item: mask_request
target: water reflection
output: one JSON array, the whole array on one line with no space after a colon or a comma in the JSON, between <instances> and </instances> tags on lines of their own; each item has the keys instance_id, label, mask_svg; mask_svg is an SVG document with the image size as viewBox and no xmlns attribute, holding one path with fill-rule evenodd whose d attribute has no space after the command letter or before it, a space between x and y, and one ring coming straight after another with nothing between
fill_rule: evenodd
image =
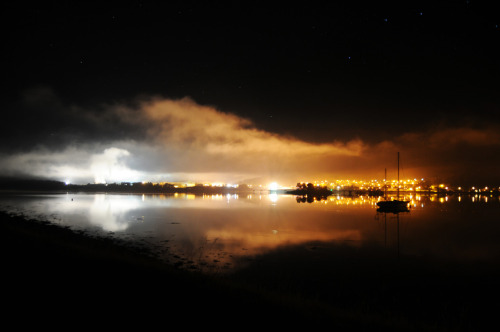
<instances>
[{"instance_id":1,"label":"water reflection","mask_svg":"<svg viewBox=\"0 0 500 332\"><path fill-rule=\"evenodd\" d=\"M396 253L398 258L400 255L400 216L401 218L410 211L402 212L381 212L379 208L376 216L376 220L380 220L383 219L384 226L384 248L392 247L396 249Z\"/></svg>"},{"instance_id":2,"label":"water reflection","mask_svg":"<svg viewBox=\"0 0 500 332\"><path fill-rule=\"evenodd\" d=\"M74 228L100 230L104 233L112 232L115 237L145 241L161 257L177 265L208 270L234 268L246 260L271 251L291 246L303 246L305 250L331 244L363 248L369 245L387 248L389 254L442 257L455 260L474 259L498 259L500 248L495 236L500 228L497 221L500 214L499 197L467 196L436 196L408 195L411 207L409 214L382 214L378 212L376 203L383 198L368 196L332 196L316 198L298 197L289 195L248 193L237 195L205 195L197 196L189 194L159 195L129 195L89 194L2 196L0 200L0 209L32 218L47 220Z\"/></svg>"},{"instance_id":3,"label":"water reflection","mask_svg":"<svg viewBox=\"0 0 500 332\"><path fill-rule=\"evenodd\" d=\"M144 217L136 215L130 215L129 212L138 209L140 205L144 200L146 196L142 195L142 201L133 196L113 196L102 194L97 194L89 208L89 220L91 224L99 226L104 230L114 232L127 230L132 222L143 221Z\"/></svg>"}]
</instances>

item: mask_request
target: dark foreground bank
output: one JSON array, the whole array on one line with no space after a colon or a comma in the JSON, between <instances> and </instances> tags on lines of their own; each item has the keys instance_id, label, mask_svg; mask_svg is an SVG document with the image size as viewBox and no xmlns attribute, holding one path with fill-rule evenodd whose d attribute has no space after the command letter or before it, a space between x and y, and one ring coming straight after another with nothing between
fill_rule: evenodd
<instances>
[{"instance_id":1,"label":"dark foreground bank","mask_svg":"<svg viewBox=\"0 0 500 332\"><path fill-rule=\"evenodd\" d=\"M97 328L108 326L117 328L134 326L142 328L157 327L209 328L214 327L219 329L257 327L315 325L329 323L341 326L348 330L360 324L350 320L334 321L326 314L285 298L270 296L235 282L203 276L197 273L178 270L132 248L115 243L109 239L94 238L84 234L78 234L68 229L46 223L28 220L0 212L0 236L2 267L2 302L5 306L3 317L14 322L18 328L43 326L71 328L90 326Z\"/></svg>"},{"instance_id":2,"label":"dark foreground bank","mask_svg":"<svg viewBox=\"0 0 500 332\"><path fill-rule=\"evenodd\" d=\"M447 265L426 260L384 258L387 254L376 250L360 251L346 246L327 248L320 245L306 248L299 247L261 257L244 270L228 276L209 277L194 272L182 271L158 261L134 248L105 239L97 238L52 225L10 216L0 212L0 236L2 267L2 300L4 322L13 321L16 327L89 328L206 328L228 329L305 327L310 329L320 327L340 331L374 330L395 331L475 331L495 320L498 291L498 268L479 264L473 266ZM331 264L324 264L326 258L321 255L328 255Z\"/></svg>"}]
</instances>

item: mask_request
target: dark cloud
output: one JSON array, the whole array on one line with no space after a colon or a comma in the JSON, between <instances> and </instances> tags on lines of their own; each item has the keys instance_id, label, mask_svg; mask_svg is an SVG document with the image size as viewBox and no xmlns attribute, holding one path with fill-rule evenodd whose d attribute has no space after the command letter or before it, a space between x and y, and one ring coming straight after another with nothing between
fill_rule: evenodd
<instances>
[{"instance_id":1,"label":"dark cloud","mask_svg":"<svg viewBox=\"0 0 500 332\"><path fill-rule=\"evenodd\" d=\"M370 140L359 139L347 141L338 140L325 143L308 142L292 136L284 136L257 128L251 120L207 106L200 105L188 98L174 100L155 97L134 101L133 106L116 104L107 107L101 106L99 114L75 107L72 120L87 122L89 126L79 126L80 139L54 142L50 136L41 139L29 150L5 151L0 166L4 174L21 175L33 175L77 182L162 181L199 181L239 182L252 178L259 178L263 181L277 180L290 184L303 180L355 178L362 179L383 179L383 168L388 168L390 177L395 178L396 152L400 151L402 155L402 178L430 178L467 184L497 177L494 170L500 148L500 136L497 124L482 128L462 127L443 127L425 132L409 132L389 140L374 142ZM52 102L62 108L61 103Z\"/></svg>"},{"instance_id":2,"label":"dark cloud","mask_svg":"<svg viewBox=\"0 0 500 332\"><path fill-rule=\"evenodd\" d=\"M498 15L484 3L468 2L406 2L399 4L377 2L367 6L357 3L315 2L281 5L258 1L233 3L184 1L163 3L131 2L92 4L86 2L56 3L28 6L16 2L6 5L2 22L8 32L3 44L2 61L5 81L1 104L3 120L0 124L2 170L7 173L25 173L48 177L71 173L93 182L92 164L109 164L111 168L135 178L218 178L223 176L241 179L262 176L292 178L325 177L378 177L401 150L409 176L443 178L459 182L496 180L498 141L495 135L500 122ZM114 178L107 168L99 171L99 178Z\"/></svg>"},{"instance_id":3,"label":"dark cloud","mask_svg":"<svg viewBox=\"0 0 500 332\"><path fill-rule=\"evenodd\" d=\"M11 152L19 150L28 150L39 144L51 149L58 149L74 144L81 144L104 143L116 140L125 136L132 140L143 136L144 126L140 124L140 118L136 118L132 121L126 119L119 109L123 104L119 106L108 105L103 103L88 107L79 106L74 103L64 103L54 90L48 87L39 86L22 92L19 99L3 106L3 120L0 125L0 139L10 143L1 145L0 152ZM133 112L129 110L126 116L134 117Z\"/></svg>"}]
</instances>

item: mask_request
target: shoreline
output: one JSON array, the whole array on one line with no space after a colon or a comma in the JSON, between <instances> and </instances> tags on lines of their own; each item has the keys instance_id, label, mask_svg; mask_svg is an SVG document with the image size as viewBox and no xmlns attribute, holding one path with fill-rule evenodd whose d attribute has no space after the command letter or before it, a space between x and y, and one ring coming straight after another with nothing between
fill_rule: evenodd
<instances>
[{"instance_id":1,"label":"shoreline","mask_svg":"<svg viewBox=\"0 0 500 332\"><path fill-rule=\"evenodd\" d=\"M1 258L4 284L2 299L8 304L7 317L32 316L42 321L57 314L60 318L81 320L84 316L87 324L101 324L103 320L112 326L135 324L139 327L156 327L168 320L180 321L191 326L207 327L216 322L235 328L240 325L258 327L271 325L293 327L300 325L309 327L326 325L345 331L369 330L400 331L427 331L468 330L486 318L494 319L493 310L484 303L478 303L484 294L497 295L496 278L499 274L498 268L489 269L476 265L478 269L457 265L445 266L436 261L408 257L403 260L386 259L375 251L365 255L355 249L340 246L334 249L336 253L329 266L315 265L299 246L290 252L277 252L260 258L252 267L228 276L208 276L196 271L180 269L110 239L94 237L46 222L29 220L0 211ZM87 318L89 311L98 315Z\"/></svg>"},{"instance_id":2,"label":"shoreline","mask_svg":"<svg viewBox=\"0 0 500 332\"><path fill-rule=\"evenodd\" d=\"M323 312L316 312L313 308L289 298L274 298L265 292L256 291L247 285L223 278L218 279L196 272L182 270L106 238L97 238L46 222L29 220L0 211L1 256L4 284L2 300L9 304L7 318L29 315L41 320L56 314L63 320L72 319L89 311L115 313L128 316L125 325L136 324L141 327L157 324L167 319L185 320L195 319L189 326L209 327L211 320L220 320L228 324L241 324L258 327L264 325L294 326L298 324L313 326L325 323L344 326L348 322L357 326L349 316L336 320ZM113 316L108 323L106 316L99 323L123 324Z\"/></svg>"}]
</instances>

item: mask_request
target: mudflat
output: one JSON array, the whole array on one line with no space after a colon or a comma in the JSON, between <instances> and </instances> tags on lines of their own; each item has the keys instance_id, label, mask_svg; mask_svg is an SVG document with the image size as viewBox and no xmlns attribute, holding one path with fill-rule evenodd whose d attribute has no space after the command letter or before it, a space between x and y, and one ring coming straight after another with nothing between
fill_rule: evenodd
<instances>
[{"instance_id":1,"label":"mudflat","mask_svg":"<svg viewBox=\"0 0 500 332\"><path fill-rule=\"evenodd\" d=\"M45 222L30 220L0 212L0 237L2 268L2 302L7 305L3 316L21 326L60 326L66 329L68 322L76 327L86 326L101 327L128 327L133 325L140 328L156 327L160 324L183 324L187 327L207 327L213 324L219 327L229 327L268 326L272 325L289 326L299 324L316 325L332 319L314 313L281 298L275 299L248 289L231 281L218 279L187 271L182 271L159 261L143 252L115 243L111 240L93 237Z\"/></svg>"},{"instance_id":2,"label":"mudflat","mask_svg":"<svg viewBox=\"0 0 500 332\"><path fill-rule=\"evenodd\" d=\"M182 270L158 260L146 252L114 241L108 238L99 238L48 223L25 219L0 212L0 236L2 277L0 301L4 304L3 317L18 328L48 327L53 328L133 328L149 329L161 327L209 328L214 327L221 330L270 327L277 328L301 327L310 328L328 327L343 331L373 330L396 331L461 331L474 330L495 320L495 308L483 299L495 299L500 291L497 285L498 267L478 263L472 266L457 264L447 266L438 262L407 257L396 261L377 258L375 250L365 256L356 250L345 247L334 248L335 252L328 266L320 265L304 256L302 247L263 256L253 266L228 276L210 276L194 271Z\"/></svg>"}]
</instances>

